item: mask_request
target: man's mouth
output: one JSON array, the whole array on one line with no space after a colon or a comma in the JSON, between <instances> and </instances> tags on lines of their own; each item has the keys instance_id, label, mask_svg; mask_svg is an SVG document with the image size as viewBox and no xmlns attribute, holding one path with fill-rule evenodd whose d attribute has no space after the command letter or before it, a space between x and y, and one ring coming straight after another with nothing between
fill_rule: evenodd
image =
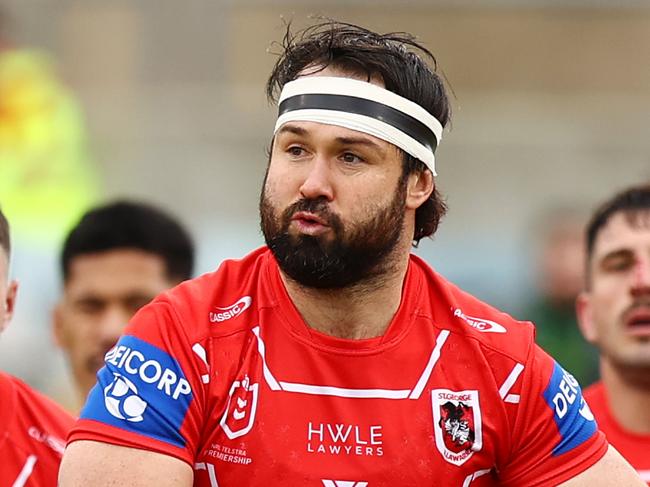
<instances>
[{"instance_id":1,"label":"man's mouth","mask_svg":"<svg viewBox=\"0 0 650 487\"><path fill-rule=\"evenodd\" d=\"M299 220L304 221L308 223L312 223L327 226L327 222L324 219L313 213L304 211L300 211L293 214L292 220Z\"/></svg>"},{"instance_id":2,"label":"man's mouth","mask_svg":"<svg viewBox=\"0 0 650 487\"><path fill-rule=\"evenodd\" d=\"M316 235L325 232L329 227L327 221L315 214L310 212L301 211L296 213L292 216L291 220L297 227L300 232L309 235Z\"/></svg>"},{"instance_id":3,"label":"man's mouth","mask_svg":"<svg viewBox=\"0 0 650 487\"><path fill-rule=\"evenodd\" d=\"M634 336L650 336L650 306L644 306L635 307L626 313L624 322L625 322L627 333Z\"/></svg>"}]
</instances>

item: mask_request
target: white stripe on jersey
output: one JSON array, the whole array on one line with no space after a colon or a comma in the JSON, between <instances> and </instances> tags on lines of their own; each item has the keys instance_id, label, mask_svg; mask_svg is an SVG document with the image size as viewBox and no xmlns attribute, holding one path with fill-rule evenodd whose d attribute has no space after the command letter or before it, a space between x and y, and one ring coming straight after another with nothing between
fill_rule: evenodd
<instances>
[{"instance_id":1,"label":"white stripe on jersey","mask_svg":"<svg viewBox=\"0 0 650 487\"><path fill-rule=\"evenodd\" d=\"M465 479L462 487L469 487L472 481L479 477L488 473L492 470L490 469L483 469L477 471L472 474L468 475Z\"/></svg>"},{"instance_id":2,"label":"white stripe on jersey","mask_svg":"<svg viewBox=\"0 0 650 487\"><path fill-rule=\"evenodd\" d=\"M27 459L20 473L14 482L12 487L23 487L26 483L28 479L31 475L34 467L37 461L37 455L30 455Z\"/></svg>"},{"instance_id":3,"label":"white stripe on jersey","mask_svg":"<svg viewBox=\"0 0 650 487\"><path fill-rule=\"evenodd\" d=\"M282 390L286 391L306 394L352 398L411 399L418 399L427 383L440 356L441 350L450 333L448 330L442 330L437 338L436 343L425 368L414 389L410 390L379 389L375 388L369 389L363 389L343 388L331 386L295 383L276 380L266 361L266 346L260 334L260 327L258 326L252 330L258 340L258 352L262 360L264 378L271 390L276 391Z\"/></svg>"},{"instance_id":4,"label":"white stripe on jersey","mask_svg":"<svg viewBox=\"0 0 650 487\"><path fill-rule=\"evenodd\" d=\"M258 351L262 359L263 365L263 369L264 377L271 390L276 391L282 389L268 367L266 360L265 353L265 345L260 335L259 325L252 330L255 335L256 335L258 343Z\"/></svg>"},{"instance_id":5,"label":"white stripe on jersey","mask_svg":"<svg viewBox=\"0 0 650 487\"><path fill-rule=\"evenodd\" d=\"M422 375L418 381L409 398L412 399L418 399L422 393L424 388L430 377L434 367L440 357L441 350L450 333L448 330L442 330L436 340L436 345L429 359L429 361Z\"/></svg>"},{"instance_id":6,"label":"white stripe on jersey","mask_svg":"<svg viewBox=\"0 0 650 487\"><path fill-rule=\"evenodd\" d=\"M516 394L509 394L505 397L504 401L508 403L517 404L520 402L520 395Z\"/></svg>"},{"instance_id":7,"label":"white stripe on jersey","mask_svg":"<svg viewBox=\"0 0 650 487\"><path fill-rule=\"evenodd\" d=\"M517 403L519 402L519 396L512 394L508 394L512 387L513 387L524 368L524 364L517 363L508 376L505 381L502 385L499 390L500 397L506 401L506 402Z\"/></svg>"}]
</instances>

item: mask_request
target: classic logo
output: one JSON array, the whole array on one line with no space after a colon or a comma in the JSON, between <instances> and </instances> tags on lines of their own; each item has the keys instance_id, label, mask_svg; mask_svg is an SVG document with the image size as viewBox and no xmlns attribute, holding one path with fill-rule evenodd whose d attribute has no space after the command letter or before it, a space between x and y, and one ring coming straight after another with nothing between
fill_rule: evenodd
<instances>
[{"instance_id":1,"label":"classic logo","mask_svg":"<svg viewBox=\"0 0 650 487\"><path fill-rule=\"evenodd\" d=\"M258 392L258 384L251 384L247 375L242 381L234 381L230 389L228 403L225 411L220 423L227 437L232 440L248 433L251 429L253 425L257 408Z\"/></svg>"},{"instance_id":2,"label":"classic logo","mask_svg":"<svg viewBox=\"0 0 650 487\"><path fill-rule=\"evenodd\" d=\"M480 450L482 446L482 427L478 390L453 391L446 389L436 389L431 392L434 423L434 433L436 446L446 461L458 466L467 461L475 452Z\"/></svg>"},{"instance_id":3,"label":"classic logo","mask_svg":"<svg viewBox=\"0 0 650 487\"><path fill-rule=\"evenodd\" d=\"M114 373L114 379L109 385L104 388L104 399L106 408L111 415L119 419L126 420L132 422L139 422L143 420L143 415L147 407L147 403L139 397L137 389L133 383L125 377L118 373Z\"/></svg>"},{"instance_id":4,"label":"classic logo","mask_svg":"<svg viewBox=\"0 0 650 487\"><path fill-rule=\"evenodd\" d=\"M337 480L332 480L322 479L323 485L326 487L368 487L368 482L347 481Z\"/></svg>"},{"instance_id":5,"label":"classic logo","mask_svg":"<svg viewBox=\"0 0 650 487\"><path fill-rule=\"evenodd\" d=\"M459 308L454 310L454 316L458 317L465 321L468 325L474 328L480 332L502 333L506 333L507 329L500 324L490 320L465 315Z\"/></svg>"},{"instance_id":6,"label":"classic logo","mask_svg":"<svg viewBox=\"0 0 650 487\"><path fill-rule=\"evenodd\" d=\"M242 313L249 308L252 302L252 298L249 296L244 296L234 304L227 307L214 307L219 312L209 312L209 319L211 323L222 322L234 318Z\"/></svg>"}]
</instances>

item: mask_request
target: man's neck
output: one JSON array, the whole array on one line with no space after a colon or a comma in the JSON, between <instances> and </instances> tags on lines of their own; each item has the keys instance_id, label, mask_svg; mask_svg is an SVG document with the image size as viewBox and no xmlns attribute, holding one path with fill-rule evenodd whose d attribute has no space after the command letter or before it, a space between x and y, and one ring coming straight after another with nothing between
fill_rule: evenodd
<instances>
[{"instance_id":1,"label":"man's neck","mask_svg":"<svg viewBox=\"0 0 650 487\"><path fill-rule=\"evenodd\" d=\"M363 339L377 337L383 335L399 307L401 300L401 294L408 265L408 253L405 257L392 263L382 275L347 288L335 290L324 290L304 287L281 273L282 278L289 295L307 325L312 329L331 336L348 339Z\"/></svg>"},{"instance_id":2,"label":"man's neck","mask_svg":"<svg viewBox=\"0 0 650 487\"><path fill-rule=\"evenodd\" d=\"M640 434L650 434L650 369L624 369L614 365L604 357L601 361L601 370L602 380L606 389L611 413L619 424L626 430Z\"/></svg>"}]
</instances>

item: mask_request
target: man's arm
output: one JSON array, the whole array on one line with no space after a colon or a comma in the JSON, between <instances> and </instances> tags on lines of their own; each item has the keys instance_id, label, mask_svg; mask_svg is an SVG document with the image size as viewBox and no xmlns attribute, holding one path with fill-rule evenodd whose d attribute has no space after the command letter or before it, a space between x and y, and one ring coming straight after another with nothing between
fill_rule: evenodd
<instances>
[{"instance_id":1,"label":"man's arm","mask_svg":"<svg viewBox=\"0 0 650 487\"><path fill-rule=\"evenodd\" d=\"M643 482L635 471L616 450L610 445L607 452L601 459L588 469L567 482L561 484L560 487L608 487L612 486L639 487L647 487L647 483Z\"/></svg>"},{"instance_id":2,"label":"man's arm","mask_svg":"<svg viewBox=\"0 0 650 487\"><path fill-rule=\"evenodd\" d=\"M186 463L176 458L158 453L92 441L75 441L67 447L61 464L59 475L59 487L84 487L88 486L99 487L121 485L127 485L131 487L148 487L154 485L158 487L191 487L193 483L193 472L191 467Z\"/></svg>"}]
</instances>

